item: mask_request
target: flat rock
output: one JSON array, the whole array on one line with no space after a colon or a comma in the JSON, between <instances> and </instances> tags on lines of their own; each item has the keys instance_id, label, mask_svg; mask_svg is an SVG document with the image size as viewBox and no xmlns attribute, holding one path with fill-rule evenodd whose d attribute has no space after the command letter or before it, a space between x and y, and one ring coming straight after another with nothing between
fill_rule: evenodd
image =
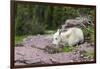
<instances>
[{"instance_id":1,"label":"flat rock","mask_svg":"<svg viewBox=\"0 0 100 69\"><path fill-rule=\"evenodd\" d=\"M36 35L38 36L34 36L32 37L31 35L31 38L27 40L27 38L25 42L25 39L23 43L24 45L25 46L32 46L38 48L44 49L45 47L51 44L52 44L52 39L49 35L48 38L46 35L42 36L40 35Z\"/></svg>"},{"instance_id":2,"label":"flat rock","mask_svg":"<svg viewBox=\"0 0 100 69\"><path fill-rule=\"evenodd\" d=\"M82 51L86 51L86 52L90 51L94 51L94 46L91 46L91 44L86 42L85 43L80 45L78 50Z\"/></svg>"},{"instance_id":3,"label":"flat rock","mask_svg":"<svg viewBox=\"0 0 100 69\"><path fill-rule=\"evenodd\" d=\"M40 63L45 64L43 63L51 64L52 63L49 58L49 54L46 53L42 50L36 48L28 47L15 47L15 61L16 63L14 64L18 64L19 62L25 64L33 64Z\"/></svg>"},{"instance_id":4,"label":"flat rock","mask_svg":"<svg viewBox=\"0 0 100 69\"><path fill-rule=\"evenodd\" d=\"M52 61L52 62L57 63L67 63L77 61L78 63L80 56L80 54L75 54L71 52L67 53L66 52L64 53L53 54L50 58Z\"/></svg>"}]
</instances>

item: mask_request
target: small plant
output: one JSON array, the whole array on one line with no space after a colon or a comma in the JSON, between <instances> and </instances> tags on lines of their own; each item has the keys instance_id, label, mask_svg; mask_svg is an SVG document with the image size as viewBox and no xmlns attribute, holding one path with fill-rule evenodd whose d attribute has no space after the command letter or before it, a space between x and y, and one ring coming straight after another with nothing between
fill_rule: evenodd
<instances>
[{"instance_id":1,"label":"small plant","mask_svg":"<svg viewBox=\"0 0 100 69\"><path fill-rule=\"evenodd\" d=\"M85 40L90 40L88 41L94 42L94 36L95 38L94 34L95 36L94 31L94 27L91 25L87 26L87 27L82 29L84 34Z\"/></svg>"},{"instance_id":2,"label":"small plant","mask_svg":"<svg viewBox=\"0 0 100 69\"><path fill-rule=\"evenodd\" d=\"M73 51L75 47L71 46L66 46L64 47L63 48L63 52L69 52Z\"/></svg>"}]
</instances>

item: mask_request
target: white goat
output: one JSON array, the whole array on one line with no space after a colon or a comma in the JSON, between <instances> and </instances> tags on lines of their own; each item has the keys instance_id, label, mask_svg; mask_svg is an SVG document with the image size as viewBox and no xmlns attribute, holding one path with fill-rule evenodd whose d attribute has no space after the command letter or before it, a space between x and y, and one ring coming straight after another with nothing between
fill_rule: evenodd
<instances>
[{"instance_id":1,"label":"white goat","mask_svg":"<svg viewBox=\"0 0 100 69\"><path fill-rule=\"evenodd\" d=\"M72 27L74 28L69 28L67 31L61 32L62 31L58 29L58 30L53 36L53 42L51 43L58 45L61 43L63 43L65 45L66 44L70 46L72 46L81 42L81 44L84 40L84 37L83 32L80 28Z\"/></svg>"}]
</instances>

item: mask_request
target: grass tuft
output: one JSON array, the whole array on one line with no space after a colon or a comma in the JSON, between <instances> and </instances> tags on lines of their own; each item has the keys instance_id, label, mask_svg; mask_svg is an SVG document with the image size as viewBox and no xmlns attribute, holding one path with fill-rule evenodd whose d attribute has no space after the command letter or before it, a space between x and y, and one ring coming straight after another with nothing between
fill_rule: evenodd
<instances>
[{"instance_id":1,"label":"grass tuft","mask_svg":"<svg viewBox=\"0 0 100 69\"><path fill-rule=\"evenodd\" d=\"M24 35L22 36L15 36L15 44L17 44L21 42L22 42L22 40L26 37L28 36Z\"/></svg>"}]
</instances>

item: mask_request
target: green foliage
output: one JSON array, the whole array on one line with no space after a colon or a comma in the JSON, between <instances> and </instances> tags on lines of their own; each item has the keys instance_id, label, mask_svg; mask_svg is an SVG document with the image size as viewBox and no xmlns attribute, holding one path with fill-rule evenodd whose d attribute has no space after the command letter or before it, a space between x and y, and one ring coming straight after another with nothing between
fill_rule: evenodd
<instances>
[{"instance_id":1,"label":"green foliage","mask_svg":"<svg viewBox=\"0 0 100 69\"><path fill-rule=\"evenodd\" d=\"M87 27L82 29L84 34L85 39L90 41L93 42L94 42L95 34L94 30L94 26L92 25L91 25L87 26Z\"/></svg>"},{"instance_id":2,"label":"green foliage","mask_svg":"<svg viewBox=\"0 0 100 69\"><path fill-rule=\"evenodd\" d=\"M27 35L23 35L25 36L15 36L15 44L22 42L23 39L27 37Z\"/></svg>"},{"instance_id":3,"label":"green foliage","mask_svg":"<svg viewBox=\"0 0 100 69\"><path fill-rule=\"evenodd\" d=\"M42 5L30 4L29 3L25 4L17 3L16 5L15 22L15 29L16 35L28 35L41 34L45 33L45 30L54 30L60 28L62 24L64 24L67 19L74 18L78 16L80 16L84 14L85 15L92 15L90 16L94 17L94 12L95 12L93 8L84 8L86 7L82 8L79 7L75 8L77 7L62 6L56 6L44 5L40 4Z\"/></svg>"},{"instance_id":4,"label":"green foliage","mask_svg":"<svg viewBox=\"0 0 100 69\"><path fill-rule=\"evenodd\" d=\"M40 23L33 23L32 27L32 31L31 32L33 35L38 34L44 34L45 32L46 25L44 25Z\"/></svg>"},{"instance_id":5,"label":"green foliage","mask_svg":"<svg viewBox=\"0 0 100 69\"><path fill-rule=\"evenodd\" d=\"M70 46L66 46L61 50L64 52L72 52L75 48L76 47Z\"/></svg>"}]
</instances>

